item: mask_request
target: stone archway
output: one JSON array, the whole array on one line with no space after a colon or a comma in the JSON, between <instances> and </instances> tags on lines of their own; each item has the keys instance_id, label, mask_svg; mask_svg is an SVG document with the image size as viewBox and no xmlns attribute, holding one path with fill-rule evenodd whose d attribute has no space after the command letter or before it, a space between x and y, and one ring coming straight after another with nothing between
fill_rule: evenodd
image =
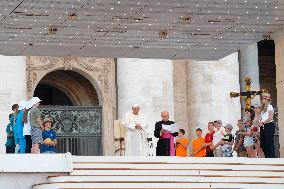
<instances>
[{"instance_id":1,"label":"stone archway","mask_svg":"<svg viewBox=\"0 0 284 189\"><path fill-rule=\"evenodd\" d=\"M72 76L78 74L89 82L95 90L97 94L96 100L96 104L102 107L102 111L103 119L102 117L103 129L103 155L114 155L113 138L114 140L113 131L113 122L116 118L116 99L115 76L115 64L114 59L79 57L47 57L31 56L27 58L27 97L29 98L33 96L36 88L39 84L47 84L61 90L63 93L67 93L71 88L63 85L59 86L54 80L50 79L50 74L64 74L69 73L68 77L72 79ZM73 94L73 98L69 99L75 103L81 104L88 103L76 99L76 95ZM61 70L68 71L60 73ZM94 101L89 103L95 103Z\"/></svg>"},{"instance_id":2,"label":"stone archway","mask_svg":"<svg viewBox=\"0 0 284 189\"><path fill-rule=\"evenodd\" d=\"M65 106L75 106L74 99L69 98L73 96L74 95L69 95L56 87L49 85L47 85L40 83L39 84L35 89L34 96L40 97L38 98L43 99L45 100L41 102L41 106L42 105L54 106L52 105L60 106L58 105Z\"/></svg>"},{"instance_id":3,"label":"stone archway","mask_svg":"<svg viewBox=\"0 0 284 189\"><path fill-rule=\"evenodd\" d=\"M40 99L46 99L41 103L44 105L62 105L85 106L99 106L99 101L98 96L96 91L92 84L83 76L73 71L67 70L57 70L52 72L51 72L46 75L41 79L34 92L34 96L43 97Z\"/></svg>"}]
</instances>

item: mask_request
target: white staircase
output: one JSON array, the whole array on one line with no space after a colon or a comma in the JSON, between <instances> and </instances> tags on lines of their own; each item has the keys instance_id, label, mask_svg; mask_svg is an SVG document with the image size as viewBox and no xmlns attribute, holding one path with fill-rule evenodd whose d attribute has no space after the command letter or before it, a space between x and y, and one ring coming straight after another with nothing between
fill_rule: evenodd
<instances>
[{"instance_id":1,"label":"white staircase","mask_svg":"<svg viewBox=\"0 0 284 189\"><path fill-rule=\"evenodd\" d=\"M107 156L103 157L73 157L73 170L69 175L53 176L48 178L48 183L34 185L33 189L88 189L92 188L97 189L142 189L151 188L168 189L172 188L205 189L210 188L237 189L241 188L264 189L284 189L284 159L259 159L237 158L189 158L167 157L114 157Z\"/></svg>"}]
</instances>

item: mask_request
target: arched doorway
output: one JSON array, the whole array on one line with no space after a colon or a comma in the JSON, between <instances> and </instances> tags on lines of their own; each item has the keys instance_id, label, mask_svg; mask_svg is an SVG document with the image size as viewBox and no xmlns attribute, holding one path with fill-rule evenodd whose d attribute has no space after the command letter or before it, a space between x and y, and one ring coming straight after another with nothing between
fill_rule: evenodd
<instances>
[{"instance_id":1,"label":"arched doorway","mask_svg":"<svg viewBox=\"0 0 284 189\"><path fill-rule=\"evenodd\" d=\"M73 104L67 95L65 94L60 90L55 87L47 85L41 84L39 84L36 89L35 92L34 96L36 96L40 98L40 99L44 99L43 103L42 101L42 105L62 105L73 106Z\"/></svg>"},{"instance_id":2,"label":"arched doorway","mask_svg":"<svg viewBox=\"0 0 284 189\"><path fill-rule=\"evenodd\" d=\"M57 153L63 153L70 152L74 155L102 155L102 109L99 105L99 101L97 93L95 89L89 81L85 77L74 71L66 70L56 70L45 75L39 82L34 91L34 95L42 99L41 108L44 116L52 117L54 121L54 129L57 133L58 137Z\"/></svg>"},{"instance_id":3,"label":"arched doorway","mask_svg":"<svg viewBox=\"0 0 284 189\"><path fill-rule=\"evenodd\" d=\"M113 143L114 134L113 129L113 122L116 118L116 113L117 109L116 100L115 65L114 59L110 58L79 57L60 57L38 56L28 56L26 65L27 85L27 99L30 99L35 93L36 88L41 85L45 85L56 88L62 92L68 97L72 104L69 108L79 108L92 113L101 112L102 119L101 121L96 119L96 124L100 123L102 127L94 130L98 133L102 133L102 143L103 155L114 155L115 151ZM63 82L63 79L72 77L72 72L87 80L91 85L91 89L96 92L95 97L81 98L79 94L87 88L80 89L81 86L75 87L71 87L71 89L77 89L74 91L66 90L66 85L50 85L53 84L59 84ZM64 74L68 73L66 78L66 75L57 82L53 82L45 83L44 80L59 70ZM88 101L80 101L80 99L96 99L92 106ZM78 77L77 77L68 83L72 83L78 80ZM80 119L81 123L84 122L84 119ZM91 117L95 117L98 115L92 115ZM55 105L52 107L61 107ZM95 106L99 103L99 107ZM95 112L91 110L95 108Z\"/></svg>"},{"instance_id":4,"label":"arched doorway","mask_svg":"<svg viewBox=\"0 0 284 189\"><path fill-rule=\"evenodd\" d=\"M275 54L275 45L273 40L263 40L259 42L258 43L259 64L259 66L260 72L259 70L260 77L259 75L260 81L260 88L263 89L267 89L271 95L272 99L272 103L274 107L277 107L277 98L276 79L276 75Z\"/></svg>"},{"instance_id":5,"label":"arched doorway","mask_svg":"<svg viewBox=\"0 0 284 189\"><path fill-rule=\"evenodd\" d=\"M86 106L99 106L99 101L97 93L95 89L89 81L84 77L78 73L74 71L66 70L67 71L61 70L57 70L52 72L51 72L46 75L41 79L34 92L34 96L37 96L45 100L41 103L44 105L53 105Z\"/></svg>"}]
</instances>

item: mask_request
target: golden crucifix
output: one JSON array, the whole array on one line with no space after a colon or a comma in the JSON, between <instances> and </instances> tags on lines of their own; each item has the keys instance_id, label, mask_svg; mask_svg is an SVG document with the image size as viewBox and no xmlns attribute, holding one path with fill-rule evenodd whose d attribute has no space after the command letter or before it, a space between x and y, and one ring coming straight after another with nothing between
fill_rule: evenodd
<instances>
[{"instance_id":1,"label":"golden crucifix","mask_svg":"<svg viewBox=\"0 0 284 189\"><path fill-rule=\"evenodd\" d=\"M257 95L261 95L261 94L269 92L265 89L263 89L259 91L251 91L251 83L252 81L250 77L246 77L245 80L245 88L246 92L234 93L236 92L230 92L230 97L233 98L239 97L245 101L246 107L245 109L248 110L246 109L251 109L251 100L257 96Z\"/></svg>"}]
</instances>

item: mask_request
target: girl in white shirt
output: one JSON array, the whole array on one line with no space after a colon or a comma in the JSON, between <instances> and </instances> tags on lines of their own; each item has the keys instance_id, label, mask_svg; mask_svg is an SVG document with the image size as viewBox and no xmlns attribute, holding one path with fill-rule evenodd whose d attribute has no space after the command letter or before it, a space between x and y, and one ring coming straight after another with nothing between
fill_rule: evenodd
<instances>
[{"instance_id":1,"label":"girl in white shirt","mask_svg":"<svg viewBox=\"0 0 284 189\"><path fill-rule=\"evenodd\" d=\"M275 158L274 136L275 130L275 125L273 121L274 111L274 110L271 104L271 99L270 94L266 93L265 92L262 96L261 103L262 103L261 122L260 120L259 126L264 128L264 137L263 142L264 146L263 150L266 158Z\"/></svg>"}]
</instances>

